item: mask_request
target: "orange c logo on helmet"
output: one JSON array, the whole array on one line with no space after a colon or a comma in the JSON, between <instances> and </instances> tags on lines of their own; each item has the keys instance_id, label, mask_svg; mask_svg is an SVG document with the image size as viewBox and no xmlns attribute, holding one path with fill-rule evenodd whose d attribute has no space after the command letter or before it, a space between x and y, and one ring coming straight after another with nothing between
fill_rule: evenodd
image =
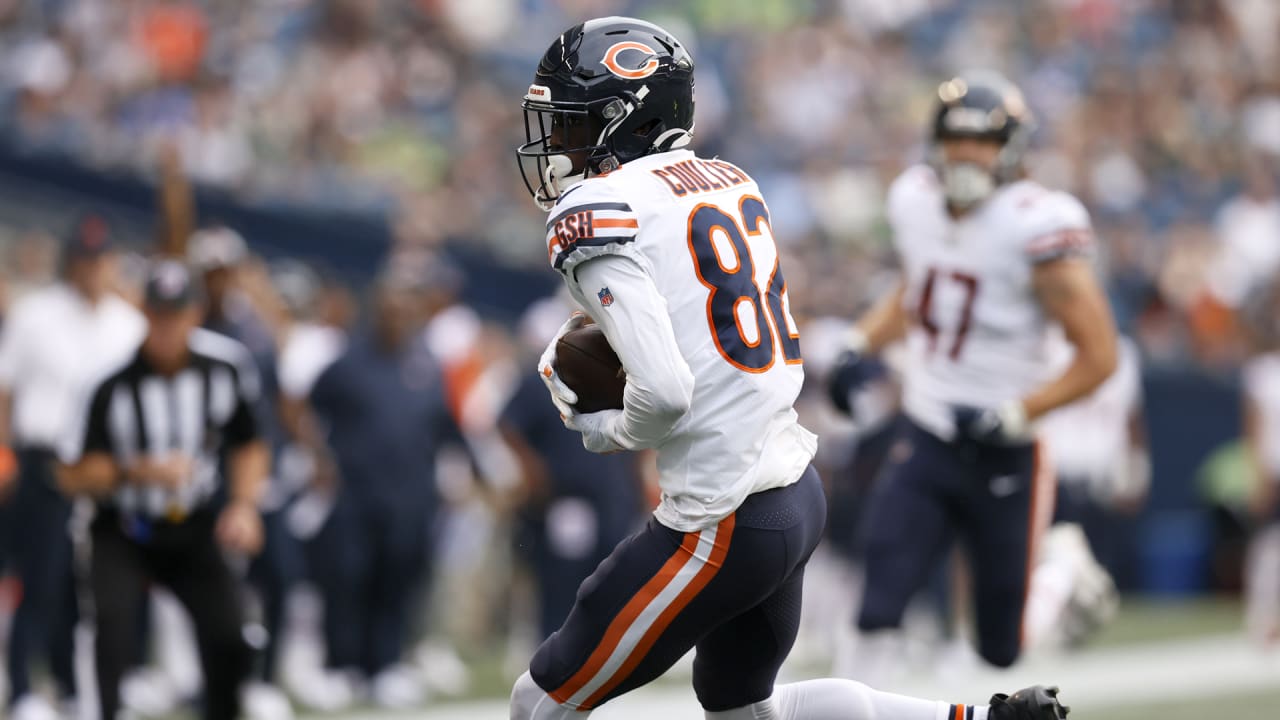
<instances>
[{"instance_id":1,"label":"orange c logo on helmet","mask_svg":"<svg viewBox=\"0 0 1280 720\"><path fill-rule=\"evenodd\" d=\"M634 41L624 41L615 44L606 51L602 62L609 71L619 77L626 79L641 79L652 75L658 68L660 64L654 49L642 43ZM628 69L619 64L618 57L621 53L630 50L644 53L646 60L643 65L635 69Z\"/></svg>"}]
</instances>

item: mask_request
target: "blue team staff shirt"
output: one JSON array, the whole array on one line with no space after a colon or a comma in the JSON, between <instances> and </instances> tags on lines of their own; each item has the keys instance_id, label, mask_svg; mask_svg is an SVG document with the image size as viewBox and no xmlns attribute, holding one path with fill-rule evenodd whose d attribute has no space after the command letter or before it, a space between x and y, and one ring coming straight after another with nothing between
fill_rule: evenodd
<instances>
[{"instance_id":1,"label":"blue team staff shirt","mask_svg":"<svg viewBox=\"0 0 1280 720\"><path fill-rule=\"evenodd\" d=\"M589 452L583 448L580 434L565 427L556 408L547 397L546 388L536 372L526 375L505 409L502 420L519 434L547 465L549 489L553 496L577 496L589 500L599 508L603 506L616 509L616 515L610 516L622 523L631 523L644 508L633 455L626 453L604 455Z\"/></svg>"},{"instance_id":2,"label":"blue team staff shirt","mask_svg":"<svg viewBox=\"0 0 1280 720\"><path fill-rule=\"evenodd\" d=\"M311 406L327 428L328 439L346 487L352 491L378 495L391 502L419 492L436 495L435 458L441 446L451 444L462 446L461 435L447 405L442 371L420 335L411 340L408 348L398 353L381 349L369 335L358 339L318 377L310 396Z\"/></svg>"}]
</instances>

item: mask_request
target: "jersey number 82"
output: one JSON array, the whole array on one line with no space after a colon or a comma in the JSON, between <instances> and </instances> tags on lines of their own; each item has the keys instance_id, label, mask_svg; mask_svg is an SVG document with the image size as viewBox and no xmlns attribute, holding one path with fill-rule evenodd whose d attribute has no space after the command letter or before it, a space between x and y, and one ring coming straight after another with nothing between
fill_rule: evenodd
<instances>
[{"instance_id":1,"label":"jersey number 82","mask_svg":"<svg viewBox=\"0 0 1280 720\"><path fill-rule=\"evenodd\" d=\"M786 364L800 364L802 360L798 332L789 312L786 285L776 255L767 283L762 288L755 279L755 265L747 238L761 235L770 222L768 211L761 198L748 195L740 200L736 218L717 205L701 204L694 208L688 219L688 245L699 281L710 291L707 303L707 317L713 339L722 357L738 369L753 373L764 373L773 366L779 344Z\"/></svg>"}]
</instances>

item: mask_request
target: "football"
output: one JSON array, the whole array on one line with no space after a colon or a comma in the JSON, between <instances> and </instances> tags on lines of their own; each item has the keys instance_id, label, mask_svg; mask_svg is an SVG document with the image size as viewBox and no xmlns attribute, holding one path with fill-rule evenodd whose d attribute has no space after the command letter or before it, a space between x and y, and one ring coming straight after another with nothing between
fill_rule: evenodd
<instances>
[{"instance_id":1,"label":"football","mask_svg":"<svg viewBox=\"0 0 1280 720\"><path fill-rule=\"evenodd\" d=\"M578 401L575 407L579 412L590 413L608 409L622 409L626 379L625 372L618 357L609 344L601 328L593 324L566 333L557 343L555 365L557 373L565 384L577 393Z\"/></svg>"}]
</instances>

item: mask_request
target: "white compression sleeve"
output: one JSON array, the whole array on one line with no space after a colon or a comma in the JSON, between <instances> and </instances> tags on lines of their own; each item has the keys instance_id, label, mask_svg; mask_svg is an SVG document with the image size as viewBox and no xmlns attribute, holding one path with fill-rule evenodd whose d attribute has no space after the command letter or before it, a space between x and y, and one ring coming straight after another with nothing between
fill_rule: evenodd
<instances>
[{"instance_id":1,"label":"white compression sleeve","mask_svg":"<svg viewBox=\"0 0 1280 720\"><path fill-rule=\"evenodd\" d=\"M855 681L835 679L818 679L776 686L773 696L768 700L732 710L706 713L707 720L949 720L955 711L953 705L879 691ZM972 720L987 720L987 706L974 706Z\"/></svg>"},{"instance_id":2,"label":"white compression sleeve","mask_svg":"<svg viewBox=\"0 0 1280 720\"><path fill-rule=\"evenodd\" d=\"M515 682L510 700L510 720L586 720L592 711L577 711L558 704L532 680L529 672L525 672Z\"/></svg>"},{"instance_id":3,"label":"white compression sleeve","mask_svg":"<svg viewBox=\"0 0 1280 720\"><path fill-rule=\"evenodd\" d=\"M666 437L688 409L694 386L693 375L678 346L665 300L646 271L632 259L619 255L604 255L579 264L573 281L580 301L596 297L598 289L608 289L614 298L608 307L586 308L604 332L627 372L623 411L615 420L609 434L616 445L631 450L655 447Z\"/></svg>"}]
</instances>

